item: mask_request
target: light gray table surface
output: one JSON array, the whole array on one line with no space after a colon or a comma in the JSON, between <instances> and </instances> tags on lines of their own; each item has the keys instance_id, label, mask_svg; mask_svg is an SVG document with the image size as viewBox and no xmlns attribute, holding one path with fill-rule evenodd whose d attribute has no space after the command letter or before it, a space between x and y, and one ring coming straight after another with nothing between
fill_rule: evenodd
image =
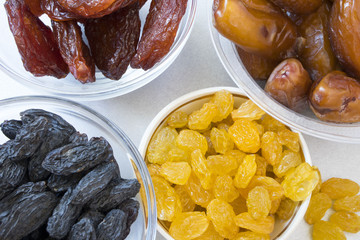
<instances>
[{"instance_id":1,"label":"light gray table surface","mask_svg":"<svg viewBox=\"0 0 360 240\"><path fill-rule=\"evenodd\" d=\"M154 116L165 106L173 100L189 92L199 89L216 86L236 86L224 69L218 58L211 41L208 25L205 0L199 0L197 17L193 31L185 47L182 52L171 66L161 75L156 79L143 87L125 95L111 99L99 101L87 102L82 102L86 105L98 111L114 122L123 129L138 147L143 133ZM323 180L332 177L336 177L349 178L360 183L359 165L360 159L360 145L346 144L328 141L304 135L307 142L314 165L318 166L322 173ZM0 99L23 95L42 94L46 94L21 85L0 71ZM311 239L311 227L302 221L288 239L295 240L302 240ZM356 234L350 234L346 233L347 239L360 239L360 233ZM157 240L164 240L158 233Z\"/></svg>"}]
</instances>

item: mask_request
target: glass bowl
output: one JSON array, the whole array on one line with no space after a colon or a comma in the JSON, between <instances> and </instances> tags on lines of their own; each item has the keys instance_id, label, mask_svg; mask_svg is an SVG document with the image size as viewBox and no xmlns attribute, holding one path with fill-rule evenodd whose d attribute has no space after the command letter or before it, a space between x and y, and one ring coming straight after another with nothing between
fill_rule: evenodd
<instances>
[{"instance_id":1,"label":"glass bowl","mask_svg":"<svg viewBox=\"0 0 360 240\"><path fill-rule=\"evenodd\" d=\"M207 7L209 24L212 40L219 58L228 73L234 82L245 91L249 98L270 115L292 128L297 130L303 133L328 140L351 143L360 143L360 123L348 124L341 124L325 122L316 118L310 108L305 109L303 112L299 113L291 110L279 103L267 94L263 89L265 85L265 81L256 81L251 77L242 63L237 53L235 46L231 41L220 35L213 25L212 5L213 1L209 1Z\"/></svg>"},{"instance_id":2,"label":"glass bowl","mask_svg":"<svg viewBox=\"0 0 360 240\"><path fill-rule=\"evenodd\" d=\"M182 96L170 103L158 113L148 126L140 142L139 150L145 160L146 153L149 143L154 134L166 124L166 120L170 114L176 111L181 110L189 114L193 111L201 108L204 103L209 101L214 93L223 89L224 89L232 93L234 97L234 105L238 107L243 102L248 99L246 96L244 91L238 88L230 87L213 87L195 91ZM300 222L302 221L307 209L310 200L310 196L306 200L301 202L297 207L292 217L287 221L276 221L274 231L271 235L271 240L286 240ZM301 147L305 161L311 165L312 165L311 157L307 145L303 136L299 133ZM164 238L168 240L174 240L170 235L165 227L158 221L157 229Z\"/></svg>"},{"instance_id":3,"label":"glass bowl","mask_svg":"<svg viewBox=\"0 0 360 240\"><path fill-rule=\"evenodd\" d=\"M156 235L156 208L155 197L152 182L146 166L142 158L137 149L131 141L120 128L100 114L84 106L74 102L52 97L27 96L23 97L18 97L2 100L0 100L0 122L11 119L20 119L20 112L33 108L43 109L58 114L75 127L79 131L87 134L89 138L103 136L111 145L113 149L115 158L119 165L122 177L127 179L136 177L141 184L141 191L136 197L140 204L140 211L137 219L131 227L131 232L126 239L135 239L154 240ZM1 132L0 137L0 144L8 140Z\"/></svg>"},{"instance_id":4,"label":"glass bowl","mask_svg":"<svg viewBox=\"0 0 360 240\"><path fill-rule=\"evenodd\" d=\"M109 98L125 94L143 86L157 77L169 67L180 53L185 45L190 35L194 22L197 4L197 0L189 0L185 14L181 22L174 42L169 53L158 63L146 72L141 69L132 69L130 66L120 80L116 81L104 77L100 71L96 69L96 82L92 83L82 84L70 74L65 79L57 79L53 77L35 77L30 73L25 70L19 53L12 34L10 30L5 9L3 6L4 1L0 1L0 29L2 29L2 36L0 39L0 69L2 70L15 80L29 87L44 91L59 96L79 100L96 100ZM150 5L149 0L140 11L140 17L143 27ZM51 25L48 17L41 17L45 24Z\"/></svg>"}]
</instances>

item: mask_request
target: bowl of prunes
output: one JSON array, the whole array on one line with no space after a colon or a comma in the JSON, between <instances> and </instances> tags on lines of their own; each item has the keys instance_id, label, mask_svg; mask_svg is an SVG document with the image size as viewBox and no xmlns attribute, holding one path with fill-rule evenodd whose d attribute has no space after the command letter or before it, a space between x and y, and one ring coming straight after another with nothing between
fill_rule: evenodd
<instances>
[{"instance_id":1,"label":"bowl of prunes","mask_svg":"<svg viewBox=\"0 0 360 240\"><path fill-rule=\"evenodd\" d=\"M104 117L90 109L74 102L50 97L29 96L0 100L0 120L1 124L0 147L0 239L139 239L154 240L156 233L156 215L155 196L149 173L143 160L131 141L122 130Z\"/></svg>"},{"instance_id":2,"label":"bowl of prunes","mask_svg":"<svg viewBox=\"0 0 360 240\"><path fill-rule=\"evenodd\" d=\"M358 30L360 9L360 2L352 0L329 0L303 1L266 0L250 1L246 0L215 0L209 2L208 8L210 29L214 45L220 59L226 70L237 85L242 88L253 101L269 114L292 128L307 134L325 139L353 143L360 143L360 66L357 54L360 44L360 34Z\"/></svg>"},{"instance_id":3,"label":"bowl of prunes","mask_svg":"<svg viewBox=\"0 0 360 240\"><path fill-rule=\"evenodd\" d=\"M194 21L196 9L196 0L167 1L127 0L76 1L70 0L9 0L2 3L0 9L0 25L3 30L3 34L0 43L0 69L17 81L30 87L68 98L83 100L103 99L122 95L141 87L156 78L169 67L182 50L190 34Z\"/></svg>"}]
</instances>

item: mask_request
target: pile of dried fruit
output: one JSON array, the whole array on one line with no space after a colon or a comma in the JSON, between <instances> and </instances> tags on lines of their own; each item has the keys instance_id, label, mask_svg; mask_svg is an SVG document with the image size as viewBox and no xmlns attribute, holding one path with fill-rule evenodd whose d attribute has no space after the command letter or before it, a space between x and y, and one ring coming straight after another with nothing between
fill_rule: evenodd
<instances>
[{"instance_id":1,"label":"pile of dried fruit","mask_svg":"<svg viewBox=\"0 0 360 240\"><path fill-rule=\"evenodd\" d=\"M214 0L213 11L215 28L224 36L236 44L238 53L243 63L252 77L257 80L267 80L264 90L277 101L294 110L301 111L307 103L317 117L322 120L326 121L344 123L360 122L360 62L357 51L360 47L360 33L358 29L360 22L360 2L356 0L306 0L298 1L276 0L259 0L255 1L241 0Z\"/></svg>"},{"instance_id":2,"label":"pile of dried fruit","mask_svg":"<svg viewBox=\"0 0 360 240\"><path fill-rule=\"evenodd\" d=\"M139 203L133 199L140 189L140 183L135 179L122 179L120 175L119 166L114 158L112 149L109 143L102 137L88 139L87 135L76 132L75 128L58 115L43 110L32 109L21 112L21 120L8 120L1 124L1 130L10 140L0 146L0 239L8 240L27 239L31 240L52 238L59 239L65 238L70 239L123 239L129 234L132 223L136 220L139 209Z\"/></svg>"},{"instance_id":3,"label":"pile of dried fruit","mask_svg":"<svg viewBox=\"0 0 360 240\"><path fill-rule=\"evenodd\" d=\"M169 232L174 239L236 239L251 238L270 239L269 235L273 230L276 218L286 220L291 218L299 202L305 200L317 186L319 181L318 171L303 161L303 157L298 134L291 131L284 125L268 115L249 100L243 99L243 103L234 110L234 99L231 93L223 90L215 93L211 100L189 115L181 111L174 112L167 119L167 125L157 131L152 138L147 149L146 159L155 190L157 205L158 219Z\"/></svg>"},{"instance_id":4,"label":"pile of dried fruit","mask_svg":"<svg viewBox=\"0 0 360 240\"><path fill-rule=\"evenodd\" d=\"M187 8L187 0L153 0L140 39L141 25L139 12L147 0L104 0L98 1L76 0L7 0L5 4L10 28L13 34L25 68L35 76L52 76L58 78L65 78L70 71L76 79L83 83L95 82L95 65L109 79L118 80L126 71L129 65L134 68L150 69L168 53L175 39L180 22ZM52 30L42 22L38 17L44 13L51 19ZM82 38L82 32L79 23L84 24L85 32L90 48L86 45Z\"/></svg>"}]
</instances>

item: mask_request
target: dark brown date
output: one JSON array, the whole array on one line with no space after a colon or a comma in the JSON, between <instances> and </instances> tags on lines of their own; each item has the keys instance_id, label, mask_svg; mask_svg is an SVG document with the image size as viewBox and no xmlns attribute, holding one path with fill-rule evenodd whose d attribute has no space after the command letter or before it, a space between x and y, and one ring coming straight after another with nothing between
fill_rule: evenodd
<instances>
[{"instance_id":1,"label":"dark brown date","mask_svg":"<svg viewBox=\"0 0 360 240\"><path fill-rule=\"evenodd\" d=\"M347 77L345 73L337 71L335 71L328 74L312 88L310 96L310 106L316 116L320 119L325 121L343 123L360 122L360 83L353 78Z\"/></svg>"},{"instance_id":2,"label":"dark brown date","mask_svg":"<svg viewBox=\"0 0 360 240\"><path fill-rule=\"evenodd\" d=\"M99 69L106 77L117 81L126 71L131 60L135 54L140 35L141 22L140 22L138 5L134 3L134 5L121 9L107 16L100 18L87 20L85 26L85 32L88 39L92 54L94 58L96 65Z\"/></svg>"},{"instance_id":3,"label":"dark brown date","mask_svg":"<svg viewBox=\"0 0 360 240\"><path fill-rule=\"evenodd\" d=\"M131 62L131 68L142 68L143 70L147 70L151 68L165 56L169 51L175 39L178 28L182 18L186 11L187 5L187 0L152 0L149 12L147 16L144 28L138 47L137 52Z\"/></svg>"},{"instance_id":4,"label":"dark brown date","mask_svg":"<svg viewBox=\"0 0 360 240\"><path fill-rule=\"evenodd\" d=\"M95 64L90 54L90 50L82 40L82 34L81 30L76 21L66 21L60 22L51 20L55 38L57 42L62 56L65 62L68 64L70 72L72 73L74 77L82 83L95 82Z\"/></svg>"},{"instance_id":5,"label":"dark brown date","mask_svg":"<svg viewBox=\"0 0 360 240\"><path fill-rule=\"evenodd\" d=\"M313 81L321 80L326 74L336 69L337 61L334 53L331 47L329 36L328 28L331 5L325 2L317 11L307 16L303 22L300 26L301 36L306 40L304 47L300 53L300 57L302 62L304 66L308 71Z\"/></svg>"},{"instance_id":6,"label":"dark brown date","mask_svg":"<svg viewBox=\"0 0 360 240\"><path fill-rule=\"evenodd\" d=\"M360 47L360 33L359 29L360 21L360 1L352 0L335 0L332 9L330 19L330 38L332 47L341 65L347 74L357 79L360 79L360 59L358 54Z\"/></svg>"},{"instance_id":7,"label":"dark brown date","mask_svg":"<svg viewBox=\"0 0 360 240\"><path fill-rule=\"evenodd\" d=\"M41 7L41 1L43 0L24 0L26 4L29 8L32 13L36 16L40 16L44 13Z\"/></svg>"},{"instance_id":8,"label":"dark brown date","mask_svg":"<svg viewBox=\"0 0 360 240\"><path fill-rule=\"evenodd\" d=\"M57 0L41 0L41 9L47 14L50 19L58 21L68 21L78 19L82 18L81 17L67 10L60 5Z\"/></svg>"},{"instance_id":9,"label":"dark brown date","mask_svg":"<svg viewBox=\"0 0 360 240\"><path fill-rule=\"evenodd\" d=\"M24 65L25 69L30 72L35 76L53 76L57 78L64 78L68 74L69 70L67 65L62 58L62 57L58 48L51 29L45 25L43 23L40 19L32 14L29 9L22 0L8 0L4 3L7 12L10 29L13 34Z\"/></svg>"},{"instance_id":10,"label":"dark brown date","mask_svg":"<svg viewBox=\"0 0 360 240\"><path fill-rule=\"evenodd\" d=\"M265 56L271 59L282 60L284 55L286 55L288 51L292 51L295 46L297 35L297 30L295 25L277 6L266 0L215 0L213 10L215 28L224 36L236 44L244 50L251 53L255 53L259 55Z\"/></svg>"},{"instance_id":11,"label":"dark brown date","mask_svg":"<svg viewBox=\"0 0 360 240\"><path fill-rule=\"evenodd\" d=\"M280 7L291 12L298 14L307 14L311 13L315 11L321 6L322 2L322 0L274 0L270 0L274 3Z\"/></svg>"},{"instance_id":12,"label":"dark brown date","mask_svg":"<svg viewBox=\"0 0 360 240\"><path fill-rule=\"evenodd\" d=\"M265 90L267 93L279 102L288 107L294 110L299 110L305 106L307 98L312 82L307 71L303 67L301 63L296 59L287 59L282 62L276 67L266 83Z\"/></svg>"}]
</instances>

